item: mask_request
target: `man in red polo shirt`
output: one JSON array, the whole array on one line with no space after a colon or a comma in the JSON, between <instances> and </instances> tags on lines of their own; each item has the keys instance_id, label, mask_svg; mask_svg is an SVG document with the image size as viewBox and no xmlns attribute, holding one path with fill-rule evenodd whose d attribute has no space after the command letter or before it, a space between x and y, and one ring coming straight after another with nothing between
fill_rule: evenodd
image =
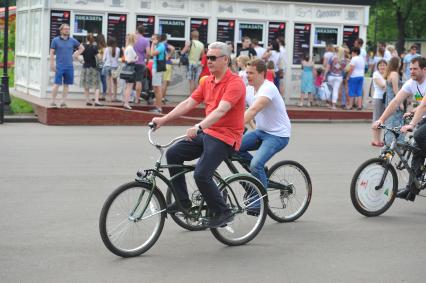
<instances>
[{"instance_id":1,"label":"man in red polo shirt","mask_svg":"<svg viewBox=\"0 0 426 283\"><path fill-rule=\"evenodd\" d=\"M201 122L186 130L187 140L181 141L170 148L166 154L168 164L178 164L199 158L194 174L194 178L198 188L205 199L209 209L212 213L212 217L207 221L206 226L213 228L220 227L233 220L233 214L224 201L212 177L219 165L234 151L239 149L244 129L245 95L245 85L238 75L232 73L228 68L230 53L225 43L216 42L209 45L207 55L208 65L211 75L193 92L191 96L182 102L166 115L162 117L157 117L152 120L157 129L168 122L183 115L201 103L205 104L206 117ZM174 180L177 196L185 209L190 209L192 204L189 198L184 175ZM173 203L166 208L169 213L174 213L178 211L177 205ZM180 169L170 169L171 176L178 173Z\"/></svg>"}]
</instances>

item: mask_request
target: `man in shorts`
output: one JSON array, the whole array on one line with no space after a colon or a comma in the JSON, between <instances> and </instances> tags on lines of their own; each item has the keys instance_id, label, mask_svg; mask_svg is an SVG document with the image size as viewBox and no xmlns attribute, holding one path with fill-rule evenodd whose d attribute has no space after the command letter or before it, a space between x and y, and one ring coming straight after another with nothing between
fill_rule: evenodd
<instances>
[{"instance_id":1,"label":"man in shorts","mask_svg":"<svg viewBox=\"0 0 426 283\"><path fill-rule=\"evenodd\" d=\"M79 56L84 51L84 47L76 40L70 36L70 28L68 24L62 24L59 29L60 31L60 36L53 38L50 49L50 68L52 72L55 72L54 84L52 90L52 102L50 106L55 108L57 107L56 98L60 84L63 85L62 99L60 106L63 107L67 107L66 103L66 99L70 85L74 84L74 76L73 59ZM56 54L56 65L55 67L54 60ZM73 51L79 49L75 52Z\"/></svg>"},{"instance_id":2,"label":"man in shorts","mask_svg":"<svg viewBox=\"0 0 426 283\"><path fill-rule=\"evenodd\" d=\"M188 53L188 57L189 63L187 70L187 79L189 80L190 88L190 94L194 91L197 86L198 80L203 67L201 63L202 56L204 52L204 45L199 39L199 33L196 29L191 32L191 40L186 43L184 48L182 49L181 54Z\"/></svg>"}]
</instances>

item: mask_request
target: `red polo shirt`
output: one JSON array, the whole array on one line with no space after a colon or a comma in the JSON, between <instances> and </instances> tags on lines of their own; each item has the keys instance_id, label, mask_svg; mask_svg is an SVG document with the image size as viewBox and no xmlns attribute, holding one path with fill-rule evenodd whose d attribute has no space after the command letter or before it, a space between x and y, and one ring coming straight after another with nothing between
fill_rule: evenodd
<instances>
[{"instance_id":1,"label":"red polo shirt","mask_svg":"<svg viewBox=\"0 0 426 283\"><path fill-rule=\"evenodd\" d=\"M232 107L226 114L210 127L202 131L232 146L237 150L240 148L244 127L245 98L246 90L245 85L241 78L236 74L234 74L228 69L223 78L217 83L215 83L215 79L213 75L211 75L192 93L191 98L200 103L204 103L206 116L207 116L218 107L221 100L229 102Z\"/></svg>"}]
</instances>

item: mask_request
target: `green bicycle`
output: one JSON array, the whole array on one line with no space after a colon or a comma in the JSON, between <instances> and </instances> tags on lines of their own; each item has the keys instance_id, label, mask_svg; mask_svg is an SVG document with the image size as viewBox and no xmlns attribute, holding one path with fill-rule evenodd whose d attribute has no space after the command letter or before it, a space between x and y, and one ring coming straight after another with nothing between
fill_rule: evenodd
<instances>
[{"instance_id":1,"label":"green bicycle","mask_svg":"<svg viewBox=\"0 0 426 283\"><path fill-rule=\"evenodd\" d=\"M135 181L124 184L112 192L106 200L101 211L99 223L100 234L104 244L113 253L122 257L132 257L140 255L146 252L156 243L163 229L166 216L166 203L163 195L157 185L157 179L161 180L170 190L177 201L177 205L183 210L184 217L194 223L202 226L203 221L209 214L208 208L201 194L190 209L185 210L177 198L175 189L172 181L183 174L192 174L196 166L190 165L162 165L161 162L166 148L186 137L184 136L177 137L164 146L153 141L152 134L155 128L155 124L149 123L148 140L156 149L160 151L160 155L153 169L139 170ZM261 230L265 222L268 208L268 199L266 191L260 182L250 174L233 174L223 179L217 172L214 177L226 203L234 214L234 220L223 227L210 229L215 238L226 245L233 246L243 245L254 239ZM178 168L182 171L169 179L161 172L170 168ZM259 213L255 215L249 213L250 207L256 205L259 209Z\"/></svg>"}]
</instances>

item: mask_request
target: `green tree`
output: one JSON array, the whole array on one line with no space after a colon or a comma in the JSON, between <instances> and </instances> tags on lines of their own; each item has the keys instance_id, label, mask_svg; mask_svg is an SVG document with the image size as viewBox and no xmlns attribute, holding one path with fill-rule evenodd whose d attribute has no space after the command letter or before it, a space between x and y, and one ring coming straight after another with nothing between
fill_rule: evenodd
<instances>
[{"instance_id":1,"label":"green tree","mask_svg":"<svg viewBox=\"0 0 426 283\"><path fill-rule=\"evenodd\" d=\"M426 31L425 27L426 23L426 17L425 13L426 7L426 1L406 0L377 0L370 10L370 23L368 33L368 40L373 42L384 41L396 41L396 47L399 52L403 52L406 38L422 38L426 37Z\"/></svg>"},{"instance_id":2,"label":"green tree","mask_svg":"<svg viewBox=\"0 0 426 283\"><path fill-rule=\"evenodd\" d=\"M16 0L9 0L9 6L16 6ZM4 7L5 3L5 2L4 0L0 0L0 7Z\"/></svg>"}]
</instances>

